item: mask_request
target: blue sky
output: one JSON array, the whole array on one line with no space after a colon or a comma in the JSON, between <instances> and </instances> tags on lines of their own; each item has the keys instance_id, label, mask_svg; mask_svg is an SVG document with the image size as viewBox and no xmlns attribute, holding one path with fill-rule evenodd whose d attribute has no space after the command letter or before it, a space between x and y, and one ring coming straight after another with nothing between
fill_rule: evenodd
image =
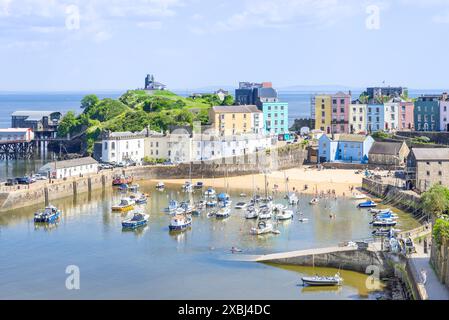
<instances>
[{"instance_id":1,"label":"blue sky","mask_svg":"<svg viewBox=\"0 0 449 320\"><path fill-rule=\"evenodd\" d=\"M207 86L237 86L238 81L272 81L276 87L299 85L344 85L358 87L386 84L426 89L448 87L449 71L448 62L449 0L382 0L378 1L350 0L112 0L83 1L79 0L0 0L0 91L44 91L124 89L142 86L145 73L153 73L161 81L173 89L189 89Z\"/></svg>"}]
</instances>

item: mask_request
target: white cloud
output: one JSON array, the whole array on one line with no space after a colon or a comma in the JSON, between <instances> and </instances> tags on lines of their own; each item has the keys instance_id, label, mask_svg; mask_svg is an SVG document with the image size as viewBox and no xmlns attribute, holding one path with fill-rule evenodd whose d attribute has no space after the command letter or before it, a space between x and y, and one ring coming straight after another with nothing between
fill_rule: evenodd
<instances>
[{"instance_id":1,"label":"white cloud","mask_svg":"<svg viewBox=\"0 0 449 320\"><path fill-rule=\"evenodd\" d=\"M213 26L203 26L204 32L211 31L228 31L245 29L250 28L282 28L294 25L311 26L318 28L322 27L331 26L343 20L358 14L365 15L365 9L368 4L373 4L373 2L366 0L362 1L358 0L246 0L240 11L217 23ZM373 1L384 10L387 8L385 0Z\"/></svg>"}]
</instances>

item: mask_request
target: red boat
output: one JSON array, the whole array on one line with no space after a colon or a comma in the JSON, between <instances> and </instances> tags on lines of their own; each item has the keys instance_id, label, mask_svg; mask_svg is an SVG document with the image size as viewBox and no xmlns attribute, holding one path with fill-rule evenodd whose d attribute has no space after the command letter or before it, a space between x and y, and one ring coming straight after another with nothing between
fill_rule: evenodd
<instances>
[{"instance_id":1,"label":"red boat","mask_svg":"<svg viewBox=\"0 0 449 320\"><path fill-rule=\"evenodd\" d=\"M117 176L113 178L113 183L112 181L113 186L118 186L124 184L132 184L133 180L133 177L125 176Z\"/></svg>"}]
</instances>

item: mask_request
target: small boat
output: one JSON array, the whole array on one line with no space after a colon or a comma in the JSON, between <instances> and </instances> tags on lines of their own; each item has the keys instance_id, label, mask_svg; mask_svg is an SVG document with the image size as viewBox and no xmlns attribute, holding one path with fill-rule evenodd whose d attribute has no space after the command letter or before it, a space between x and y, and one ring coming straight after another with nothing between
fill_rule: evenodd
<instances>
[{"instance_id":1,"label":"small boat","mask_svg":"<svg viewBox=\"0 0 449 320\"><path fill-rule=\"evenodd\" d=\"M377 229L372 232L372 235L376 237L381 237L379 236L388 237L392 237L399 232L399 230L392 228L380 228L382 229Z\"/></svg>"},{"instance_id":2,"label":"small boat","mask_svg":"<svg viewBox=\"0 0 449 320\"><path fill-rule=\"evenodd\" d=\"M124 191L124 192L128 191L129 187L128 184L121 184L118 188L119 191Z\"/></svg>"},{"instance_id":3,"label":"small boat","mask_svg":"<svg viewBox=\"0 0 449 320\"><path fill-rule=\"evenodd\" d=\"M287 196L288 201L289 205L297 205L299 203L299 199L296 193L294 192L289 192Z\"/></svg>"},{"instance_id":4,"label":"small boat","mask_svg":"<svg viewBox=\"0 0 449 320\"><path fill-rule=\"evenodd\" d=\"M206 202L206 207L216 207L218 203L216 200L210 200Z\"/></svg>"},{"instance_id":5,"label":"small boat","mask_svg":"<svg viewBox=\"0 0 449 320\"><path fill-rule=\"evenodd\" d=\"M201 200L196 203L196 207L199 209L204 209L206 207L206 203L208 203L204 200Z\"/></svg>"},{"instance_id":6,"label":"small boat","mask_svg":"<svg viewBox=\"0 0 449 320\"><path fill-rule=\"evenodd\" d=\"M376 207L377 205L376 203L371 200L368 200L368 201L360 203L356 206L359 208L369 208Z\"/></svg>"},{"instance_id":7,"label":"small boat","mask_svg":"<svg viewBox=\"0 0 449 320\"><path fill-rule=\"evenodd\" d=\"M186 181L182 187L182 190L185 192L193 192L193 186L191 182L187 181Z\"/></svg>"},{"instance_id":8,"label":"small boat","mask_svg":"<svg viewBox=\"0 0 449 320\"><path fill-rule=\"evenodd\" d=\"M219 193L217 197L218 201L228 201L230 200L230 196L226 193Z\"/></svg>"},{"instance_id":9,"label":"small boat","mask_svg":"<svg viewBox=\"0 0 449 320\"><path fill-rule=\"evenodd\" d=\"M139 212L134 212L132 217L124 220L122 222L122 228L125 229L135 229L146 225L149 219L149 215Z\"/></svg>"},{"instance_id":10,"label":"small boat","mask_svg":"<svg viewBox=\"0 0 449 320\"><path fill-rule=\"evenodd\" d=\"M203 182L197 182L194 186L195 189L202 189L204 186Z\"/></svg>"},{"instance_id":11,"label":"small boat","mask_svg":"<svg viewBox=\"0 0 449 320\"><path fill-rule=\"evenodd\" d=\"M247 207L247 203L243 202L239 202L235 205L235 209L242 210L240 209L245 209Z\"/></svg>"},{"instance_id":12,"label":"small boat","mask_svg":"<svg viewBox=\"0 0 449 320\"><path fill-rule=\"evenodd\" d=\"M204 193L205 196L208 197L212 197L216 195L216 191L211 187L209 187Z\"/></svg>"},{"instance_id":13,"label":"small boat","mask_svg":"<svg viewBox=\"0 0 449 320\"><path fill-rule=\"evenodd\" d=\"M112 211L121 211L119 212L129 211L133 209L134 209L134 207L135 201L134 201L130 198L123 198L119 204L112 207Z\"/></svg>"},{"instance_id":14,"label":"small boat","mask_svg":"<svg viewBox=\"0 0 449 320\"><path fill-rule=\"evenodd\" d=\"M41 223L50 223L54 222L58 220L61 214L60 210L53 206L47 206L43 211L37 212L34 215L34 222Z\"/></svg>"},{"instance_id":15,"label":"small boat","mask_svg":"<svg viewBox=\"0 0 449 320\"><path fill-rule=\"evenodd\" d=\"M215 214L216 218L226 218L230 216L231 210L230 208L226 207L219 209Z\"/></svg>"},{"instance_id":16,"label":"small boat","mask_svg":"<svg viewBox=\"0 0 449 320\"><path fill-rule=\"evenodd\" d=\"M161 181L156 184L156 188L157 190L161 190L165 189L165 185L164 182Z\"/></svg>"},{"instance_id":17,"label":"small boat","mask_svg":"<svg viewBox=\"0 0 449 320\"><path fill-rule=\"evenodd\" d=\"M272 211L269 209L263 209L265 210L261 210L258 215L259 219L263 220L267 220L272 218Z\"/></svg>"},{"instance_id":18,"label":"small boat","mask_svg":"<svg viewBox=\"0 0 449 320\"><path fill-rule=\"evenodd\" d=\"M392 227L396 226L397 222L395 220L391 219L383 219L381 220L377 220L372 222L373 227Z\"/></svg>"},{"instance_id":19,"label":"small boat","mask_svg":"<svg viewBox=\"0 0 449 320\"><path fill-rule=\"evenodd\" d=\"M291 210L281 210L280 213L275 216L277 220L289 220L293 218L293 211Z\"/></svg>"},{"instance_id":20,"label":"small boat","mask_svg":"<svg viewBox=\"0 0 449 320\"><path fill-rule=\"evenodd\" d=\"M367 211L369 212L375 214L373 215L380 214L385 214L392 213L392 210L390 208L384 209L375 209L371 208Z\"/></svg>"},{"instance_id":21,"label":"small boat","mask_svg":"<svg viewBox=\"0 0 449 320\"><path fill-rule=\"evenodd\" d=\"M250 233L254 235L260 235L264 234L271 233L274 231L273 225L272 224L265 221L260 221L257 226L256 228L251 228Z\"/></svg>"},{"instance_id":22,"label":"small boat","mask_svg":"<svg viewBox=\"0 0 449 320\"><path fill-rule=\"evenodd\" d=\"M134 199L135 203L139 205L146 204L148 201L148 199L146 195L145 194L141 194L140 197Z\"/></svg>"},{"instance_id":23,"label":"small boat","mask_svg":"<svg viewBox=\"0 0 449 320\"><path fill-rule=\"evenodd\" d=\"M175 215L171 220L169 225L169 229L172 230L183 230L191 226L192 222L192 218L188 216L182 215Z\"/></svg>"},{"instance_id":24,"label":"small boat","mask_svg":"<svg viewBox=\"0 0 449 320\"><path fill-rule=\"evenodd\" d=\"M311 205L315 205L319 203L319 198L314 198L308 203Z\"/></svg>"},{"instance_id":25,"label":"small boat","mask_svg":"<svg viewBox=\"0 0 449 320\"><path fill-rule=\"evenodd\" d=\"M236 247L233 247L229 250L233 253L241 253L242 251L243 250Z\"/></svg>"},{"instance_id":26,"label":"small boat","mask_svg":"<svg viewBox=\"0 0 449 320\"><path fill-rule=\"evenodd\" d=\"M195 207L189 203L187 202L182 202L179 207L179 208L183 210L184 213L188 214L192 213L195 209Z\"/></svg>"},{"instance_id":27,"label":"small boat","mask_svg":"<svg viewBox=\"0 0 449 320\"><path fill-rule=\"evenodd\" d=\"M169 201L169 203L168 207L163 210L166 212L173 213L178 207L178 203L177 201L172 199L172 200Z\"/></svg>"},{"instance_id":28,"label":"small boat","mask_svg":"<svg viewBox=\"0 0 449 320\"><path fill-rule=\"evenodd\" d=\"M113 183L112 181L113 186L119 186L125 184L131 184L133 182L133 178L128 176L120 175L119 176L115 176L113 179Z\"/></svg>"},{"instance_id":29,"label":"small boat","mask_svg":"<svg viewBox=\"0 0 449 320\"><path fill-rule=\"evenodd\" d=\"M394 214L391 212L387 213L377 214L374 215L374 220L376 220L391 219L396 220L398 218L396 214Z\"/></svg>"},{"instance_id":30,"label":"small boat","mask_svg":"<svg viewBox=\"0 0 449 320\"><path fill-rule=\"evenodd\" d=\"M258 218L258 212L255 208L251 207L253 208L247 210L245 214L245 218L248 219L254 219Z\"/></svg>"},{"instance_id":31,"label":"small boat","mask_svg":"<svg viewBox=\"0 0 449 320\"><path fill-rule=\"evenodd\" d=\"M128 191L137 192L139 190L140 186L137 184L132 184L134 185L129 185L128 189L130 190Z\"/></svg>"},{"instance_id":32,"label":"small boat","mask_svg":"<svg viewBox=\"0 0 449 320\"><path fill-rule=\"evenodd\" d=\"M243 198L248 196L245 194L247 193L240 193L239 196Z\"/></svg>"},{"instance_id":33,"label":"small boat","mask_svg":"<svg viewBox=\"0 0 449 320\"><path fill-rule=\"evenodd\" d=\"M298 220L302 223L305 223L309 221L309 219L307 218L301 218Z\"/></svg>"},{"instance_id":34,"label":"small boat","mask_svg":"<svg viewBox=\"0 0 449 320\"><path fill-rule=\"evenodd\" d=\"M310 277L302 277L302 279L303 285L316 286L338 286L342 284L343 280L340 276L339 272L335 276L331 277L316 276Z\"/></svg>"},{"instance_id":35,"label":"small boat","mask_svg":"<svg viewBox=\"0 0 449 320\"><path fill-rule=\"evenodd\" d=\"M273 209L274 211L278 211L279 212L287 209L287 206L286 206L282 204L275 204L274 206L273 204Z\"/></svg>"},{"instance_id":36,"label":"small boat","mask_svg":"<svg viewBox=\"0 0 449 320\"><path fill-rule=\"evenodd\" d=\"M357 200L362 200L367 198L368 197L364 194L360 193L353 193L352 198L352 199Z\"/></svg>"}]
</instances>

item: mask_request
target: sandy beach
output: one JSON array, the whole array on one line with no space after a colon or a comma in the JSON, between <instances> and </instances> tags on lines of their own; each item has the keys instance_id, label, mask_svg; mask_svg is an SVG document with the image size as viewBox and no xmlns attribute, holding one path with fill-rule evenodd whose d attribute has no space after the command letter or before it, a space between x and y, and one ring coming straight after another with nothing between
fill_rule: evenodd
<instances>
[{"instance_id":1,"label":"sandy beach","mask_svg":"<svg viewBox=\"0 0 449 320\"><path fill-rule=\"evenodd\" d=\"M283 171L276 171L272 172L267 175L268 189L270 193L275 189L274 185L278 186L277 190L284 193L286 189L285 177L288 177L288 185L289 191L293 191L293 188L300 193L314 194L324 192L335 191L336 196L350 196L352 193L350 187L359 188L362 186L363 174L355 174L356 170L332 169L318 170L315 168L304 167L300 168L296 168ZM231 177L227 178L227 183L225 178L207 179L193 179L193 184L201 180L205 186L220 187L224 187L227 185L231 188L236 188L244 190L253 190L253 175L245 175L246 176ZM254 175L254 180L256 188L263 192L264 188L264 174ZM186 179L170 179L163 182L167 184L177 184L182 185ZM307 191L304 185L308 185Z\"/></svg>"}]
</instances>

